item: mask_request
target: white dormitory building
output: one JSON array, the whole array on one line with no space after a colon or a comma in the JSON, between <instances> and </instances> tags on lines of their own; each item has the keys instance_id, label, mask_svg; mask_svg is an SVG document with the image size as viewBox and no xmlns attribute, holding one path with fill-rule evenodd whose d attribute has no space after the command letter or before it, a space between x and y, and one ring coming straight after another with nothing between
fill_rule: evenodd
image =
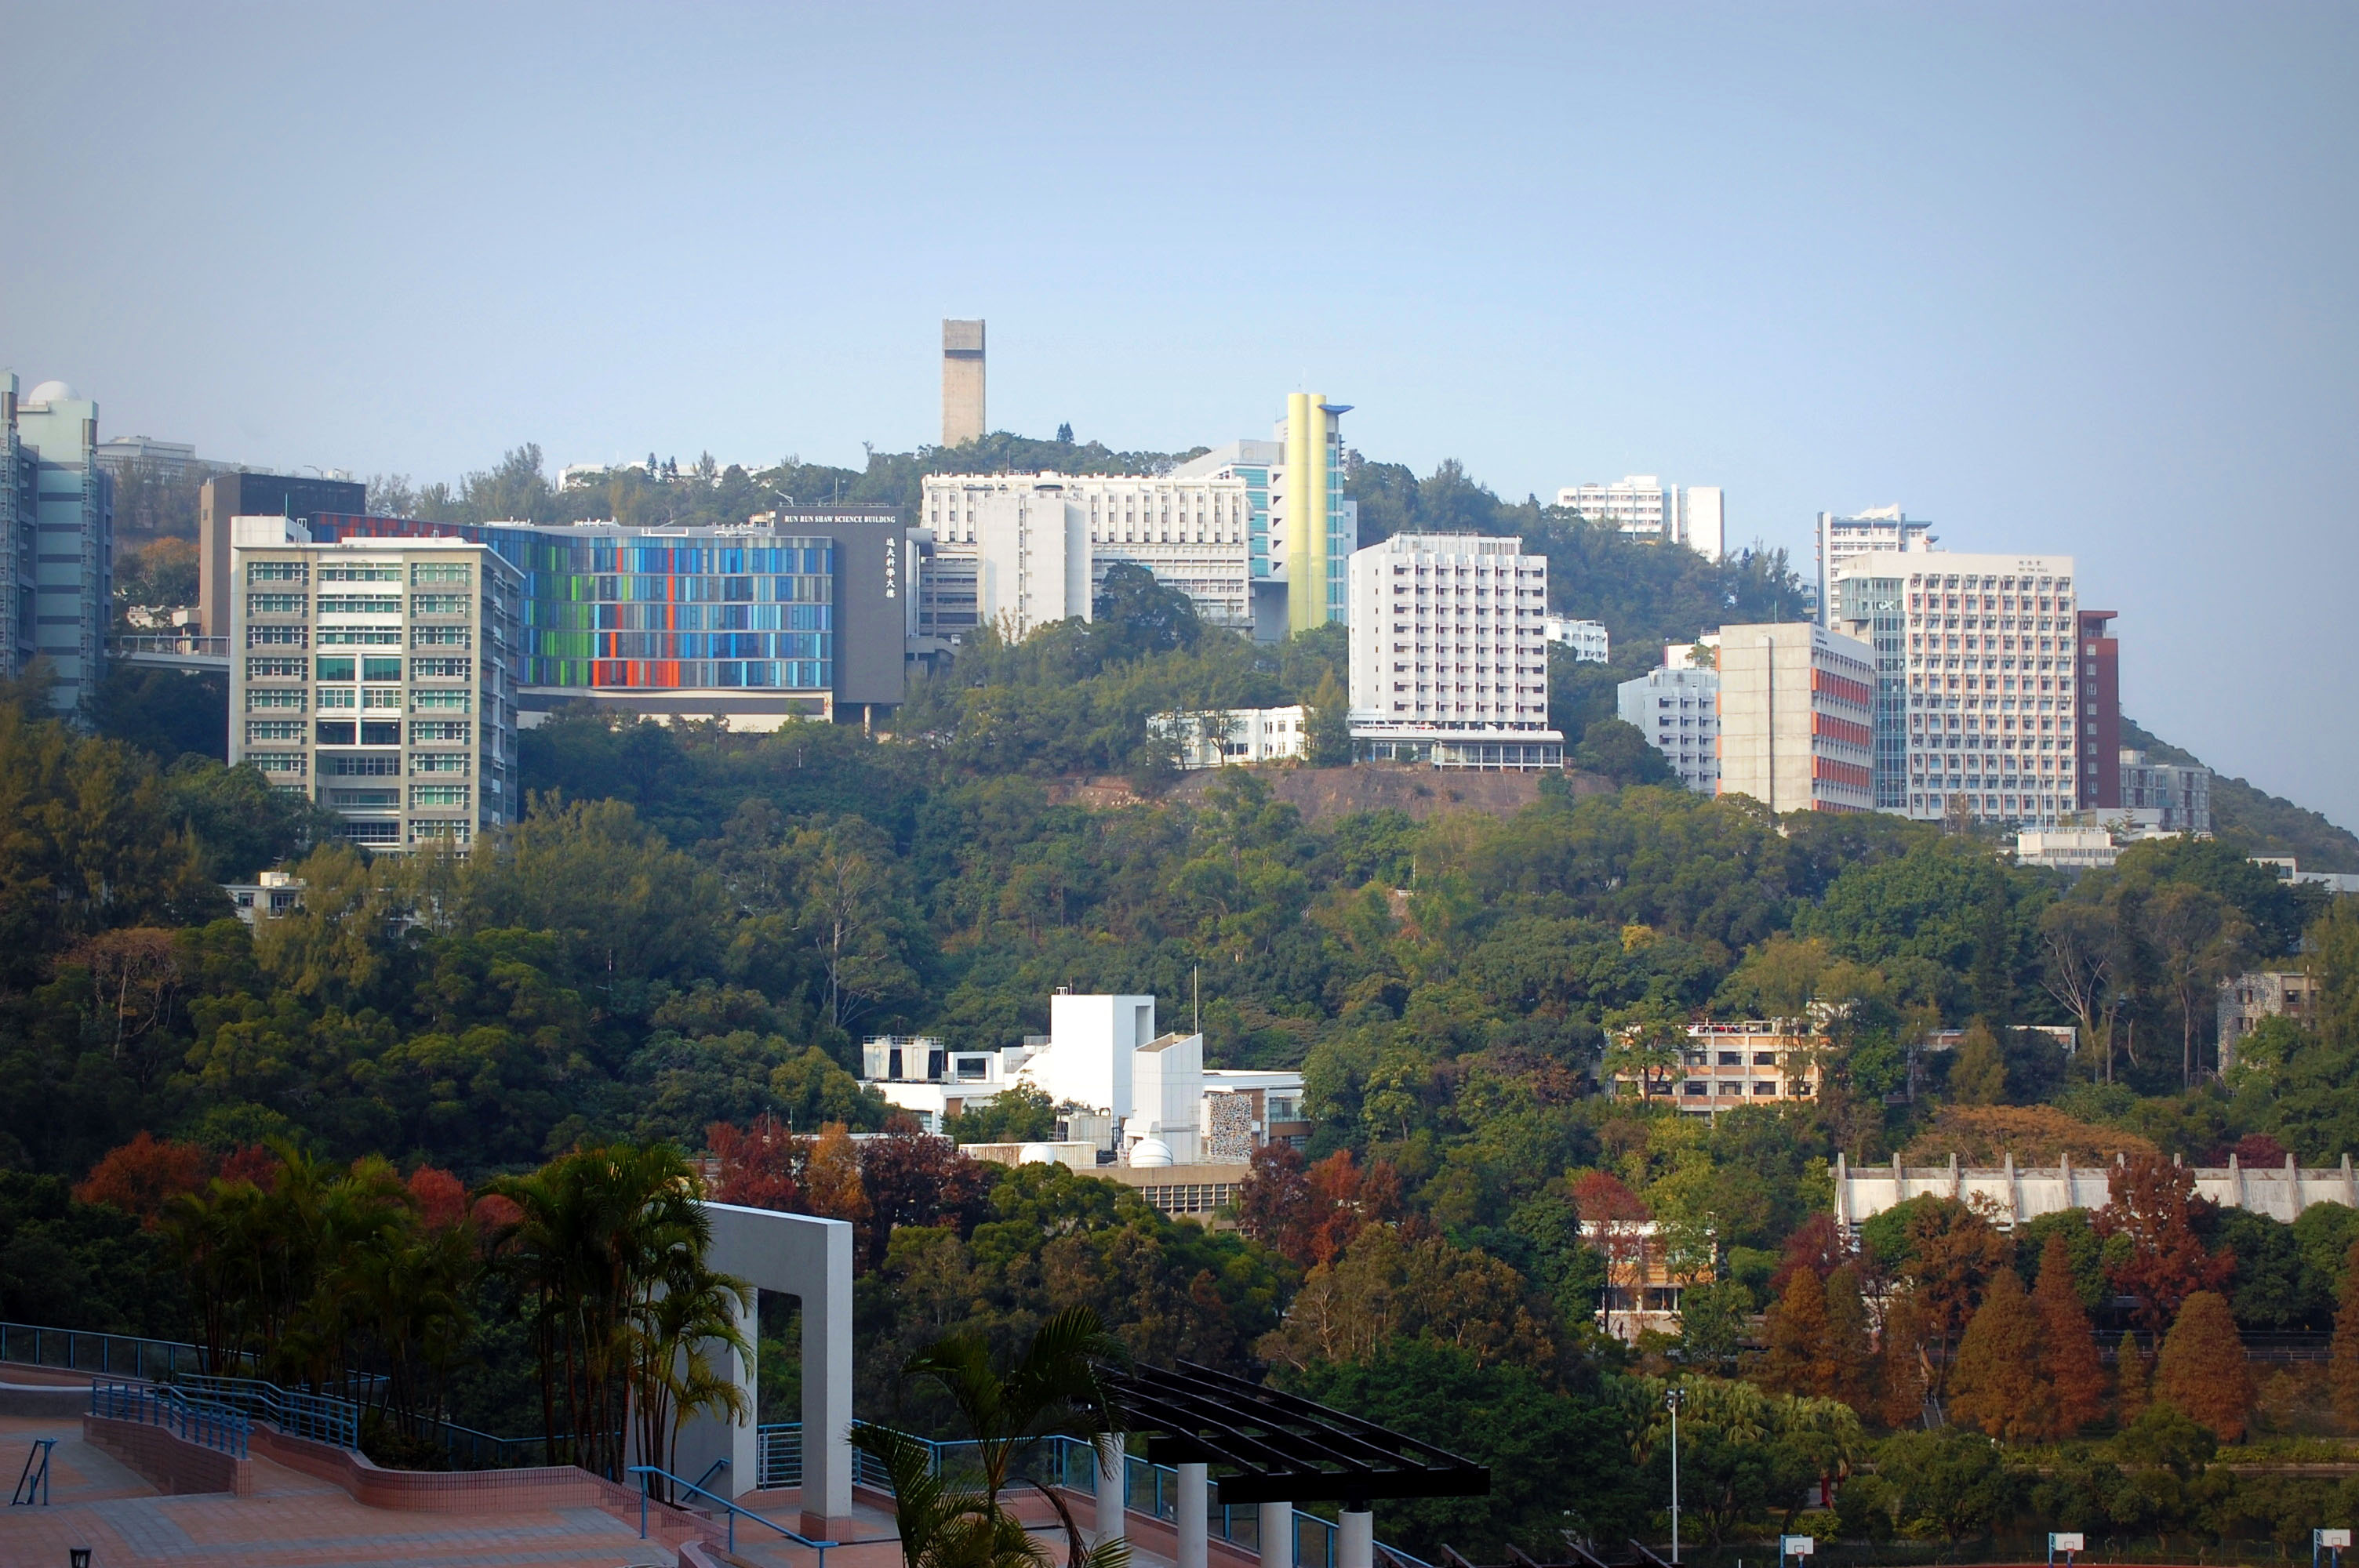
<instances>
[{"instance_id":1,"label":"white dormitory building","mask_svg":"<svg viewBox=\"0 0 2359 1568\"><path fill-rule=\"evenodd\" d=\"M935 475L923 480L920 521L931 543L919 604L919 633L953 639L993 624L1016 638L1062 618L1088 619L1108 568L1120 561L1144 566L1163 584L1187 592L1204 622L1270 641L1344 618L1343 563L1357 542L1357 503L1344 497L1340 416L1349 406L1296 393L1271 439L1233 441L1160 475Z\"/></svg>"},{"instance_id":2,"label":"white dormitory building","mask_svg":"<svg viewBox=\"0 0 2359 1568\"><path fill-rule=\"evenodd\" d=\"M1196 712L1173 711L1151 715L1147 722L1149 735L1178 741L1180 767L1186 770L1294 761L1307 754L1308 710L1302 705L1262 709L1217 709Z\"/></svg>"},{"instance_id":3,"label":"white dormitory building","mask_svg":"<svg viewBox=\"0 0 2359 1568\"><path fill-rule=\"evenodd\" d=\"M1563 759L1563 736L1548 726L1547 560L1525 552L1519 538L1465 535L1398 535L1352 555L1350 668L1351 730L1356 758L1486 770L1560 768Z\"/></svg>"},{"instance_id":4,"label":"white dormitory building","mask_svg":"<svg viewBox=\"0 0 2359 1568\"><path fill-rule=\"evenodd\" d=\"M1547 644L1565 646L1576 661L1603 664L1610 662L1610 639L1606 627L1600 622L1549 616L1544 622L1544 634Z\"/></svg>"},{"instance_id":5,"label":"white dormitory building","mask_svg":"<svg viewBox=\"0 0 2359 1568\"><path fill-rule=\"evenodd\" d=\"M1252 606L1248 564L1248 495L1242 481L1040 474L1029 476L929 476L923 482L922 514L934 544L920 606L920 633L955 638L988 623L1016 640L1058 620L1089 618L1109 567L1125 561L1147 568L1160 583L1185 591L1206 623L1237 631L1250 630Z\"/></svg>"},{"instance_id":6,"label":"white dormitory building","mask_svg":"<svg viewBox=\"0 0 2359 1568\"><path fill-rule=\"evenodd\" d=\"M1720 778L1720 673L1709 659L1716 656L1718 637L1716 633L1693 644L1666 643L1662 665L1643 676L1617 685L1616 716L1640 730L1671 766L1685 787L1698 794L1717 795Z\"/></svg>"},{"instance_id":7,"label":"white dormitory building","mask_svg":"<svg viewBox=\"0 0 2359 1568\"><path fill-rule=\"evenodd\" d=\"M1720 487L1681 487L1664 484L1657 475L1632 475L1612 483L1587 483L1559 490L1555 504L1592 521L1611 525L1623 534L1650 541L1684 544L1712 560L1722 559L1724 549L1723 492Z\"/></svg>"},{"instance_id":8,"label":"white dormitory building","mask_svg":"<svg viewBox=\"0 0 2359 1568\"><path fill-rule=\"evenodd\" d=\"M1064 1142L1090 1145L1091 1162L1143 1168L1245 1164L1257 1146L1271 1141L1307 1142L1311 1129L1302 1116L1303 1082L1299 1072L1205 1068L1201 1033L1158 1033L1153 997L1058 994L1050 998L1050 1033L997 1050L948 1050L930 1037L879 1037L864 1044L862 1082L938 1133L947 1118L983 1107L1017 1085L1038 1088L1058 1106Z\"/></svg>"},{"instance_id":9,"label":"white dormitory building","mask_svg":"<svg viewBox=\"0 0 2359 1568\"><path fill-rule=\"evenodd\" d=\"M1873 554L1923 554L1939 550L1939 537L1930 532L1932 524L1924 519L1909 519L1897 503L1848 515L1819 513L1815 532L1817 614L1822 625L1834 626L1837 617L1834 585L1845 563L1858 557Z\"/></svg>"},{"instance_id":10,"label":"white dormitory building","mask_svg":"<svg viewBox=\"0 0 2359 1568\"><path fill-rule=\"evenodd\" d=\"M2060 826L2077 809L2074 560L2071 556L1914 552L1869 553L1844 560L1832 581L1837 621L1873 648L1876 691L1875 806L1921 820L1938 820L1956 810L1973 819L2014 822L2038 828Z\"/></svg>"}]
</instances>

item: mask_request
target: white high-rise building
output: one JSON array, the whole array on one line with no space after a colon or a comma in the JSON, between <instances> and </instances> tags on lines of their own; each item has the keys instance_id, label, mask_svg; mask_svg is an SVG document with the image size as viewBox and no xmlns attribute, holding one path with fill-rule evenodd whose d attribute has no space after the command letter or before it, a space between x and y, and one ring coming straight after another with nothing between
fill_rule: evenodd
<instances>
[{"instance_id":1,"label":"white high-rise building","mask_svg":"<svg viewBox=\"0 0 2359 1568\"><path fill-rule=\"evenodd\" d=\"M2071 556L1919 552L1863 555L1845 561L1831 586L1842 622L1872 643L1877 668L1877 805L1927 821L1958 811L1971 817L2035 827L2055 826L2078 807L2074 561Z\"/></svg>"},{"instance_id":2,"label":"white high-rise building","mask_svg":"<svg viewBox=\"0 0 2359 1568\"><path fill-rule=\"evenodd\" d=\"M1030 476L929 476L923 482L921 519L934 540L920 611L922 633L956 636L985 623L1001 625L1020 638L1040 626L1068 618L1090 619L1093 598L1110 565L1125 561L1145 566L1161 583L1186 591L1206 623L1241 632L1252 626L1249 557L1250 500L1243 479L1161 476L1088 476L1045 473Z\"/></svg>"},{"instance_id":3,"label":"white high-rise building","mask_svg":"<svg viewBox=\"0 0 2359 1568\"><path fill-rule=\"evenodd\" d=\"M1833 582L1844 562L1870 553L1925 553L1938 550L1938 536L1930 534L1931 523L1919 519L1908 519L1897 504L1847 515L1819 513L1815 533L1817 616L1822 625L1834 625Z\"/></svg>"},{"instance_id":4,"label":"white high-rise building","mask_svg":"<svg viewBox=\"0 0 2359 1568\"><path fill-rule=\"evenodd\" d=\"M1639 729L1668 761L1687 788L1699 794L1717 795L1721 773L1720 761L1719 670L1712 664L1696 662L1706 647L1716 647L1717 638L1710 643L1665 645L1663 665L1643 676L1617 685L1616 716Z\"/></svg>"},{"instance_id":5,"label":"white high-rise building","mask_svg":"<svg viewBox=\"0 0 2359 1568\"><path fill-rule=\"evenodd\" d=\"M510 666L521 637L521 577L488 546L453 538L357 538L315 545L304 525L280 516L232 519L230 762L255 766L279 788L306 795L339 817L342 836L380 852L403 852L435 843L466 849L482 832L514 821L521 808L515 680Z\"/></svg>"},{"instance_id":6,"label":"white high-rise building","mask_svg":"<svg viewBox=\"0 0 2359 1568\"><path fill-rule=\"evenodd\" d=\"M1361 759L1423 762L1440 767L1528 769L1562 766L1563 737L1548 723L1547 557L1524 553L1520 538L1463 535L1398 535L1353 553L1350 561L1350 693L1354 752Z\"/></svg>"},{"instance_id":7,"label":"white high-rise building","mask_svg":"<svg viewBox=\"0 0 2359 1568\"><path fill-rule=\"evenodd\" d=\"M1655 475L1631 475L1613 483L1589 483L1560 489L1554 504L1595 522L1610 524L1625 534L1655 541L1684 544L1713 560L1722 559L1724 550L1723 492L1718 487L1681 487L1666 485Z\"/></svg>"}]
</instances>

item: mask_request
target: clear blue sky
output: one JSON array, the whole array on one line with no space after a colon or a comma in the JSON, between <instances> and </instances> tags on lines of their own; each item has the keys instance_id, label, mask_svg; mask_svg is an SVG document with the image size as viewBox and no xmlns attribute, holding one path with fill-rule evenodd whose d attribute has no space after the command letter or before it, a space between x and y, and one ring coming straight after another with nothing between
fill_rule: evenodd
<instances>
[{"instance_id":1,"label":"clear blue sky","mask_svg":"<svg viewBox=\"0 0 2359 1568\"><path fill-rule=\"evenodd\" d=\"M1726 487L1734 533L1807 553L1811 515L1895 502L1936 522L1951 547L2072 551L2090 602L2121 610L2125 709L2220 766L2359 826L2359 685L2352 679L2359 295L2353 287L2359 164L2359 10L2348 5L1419 6L988 6L63 5L0 0L0 363L99 397L106 430L189 440L222 460L452 478L530 438L556 463L646 454L840 461L936 438L939 319L988 318L993 425L1163 449L1263 432L1298 385L1352 403L1352 444L1423 470L1451 456L1508 496L1636 471Z\"/></svg>"}]
</instances>

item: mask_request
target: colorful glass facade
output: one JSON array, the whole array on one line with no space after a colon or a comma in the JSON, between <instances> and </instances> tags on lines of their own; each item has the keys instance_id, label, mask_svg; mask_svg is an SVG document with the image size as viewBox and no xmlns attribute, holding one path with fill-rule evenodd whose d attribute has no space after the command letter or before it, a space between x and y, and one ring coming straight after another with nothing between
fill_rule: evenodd
<instances>
[{"instance_id":1,"label":"colorful glass facade","mask_svg":"<svg viewBox=\"0 0 2359 1568\"><path fill-rule=\"evenodd\" d=\"M321 514L312 527L315 539L454 535L485 545L517 569L523 579L523 627L517 676L525 687L628 689L744 689L822 693L834 686L836 546L831 539L731 529L656 531L517 524L464 525L342 514Z\"/></svg>"}]
</instances>

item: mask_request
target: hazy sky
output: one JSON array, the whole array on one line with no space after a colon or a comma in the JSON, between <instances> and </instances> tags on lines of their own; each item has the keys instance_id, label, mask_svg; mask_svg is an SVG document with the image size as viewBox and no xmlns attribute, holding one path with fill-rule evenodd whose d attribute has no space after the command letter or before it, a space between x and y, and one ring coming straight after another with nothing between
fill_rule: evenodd
<instances>
[{"instance_id":1,"label":"hazy sky","mask_svg":"<svg viewBox=\"0 0 2359 1568\"><path fill-rule=\"evenodd\" d=\"M1957 548L2073 552L2088 605L2120 609L2125 710L2218 765L2359 826L2359 697L2353 683L2359 218L2359 10L2348 5L1419 6L994 6L66 5L0 1L0 365L98 397L104 432L190 440L208 458L450 478L535 439L554 464L646 455L843 462L937 438L939 319L988 319L992 425L1164 449L1263 433L1297 386L1353 404L1351 444L1422 470L1451 456L1509 497L1635 471L1726 487L1733 535L1808 551L1813 514L1899 502Z\"/></svg>"}]
</instances>

